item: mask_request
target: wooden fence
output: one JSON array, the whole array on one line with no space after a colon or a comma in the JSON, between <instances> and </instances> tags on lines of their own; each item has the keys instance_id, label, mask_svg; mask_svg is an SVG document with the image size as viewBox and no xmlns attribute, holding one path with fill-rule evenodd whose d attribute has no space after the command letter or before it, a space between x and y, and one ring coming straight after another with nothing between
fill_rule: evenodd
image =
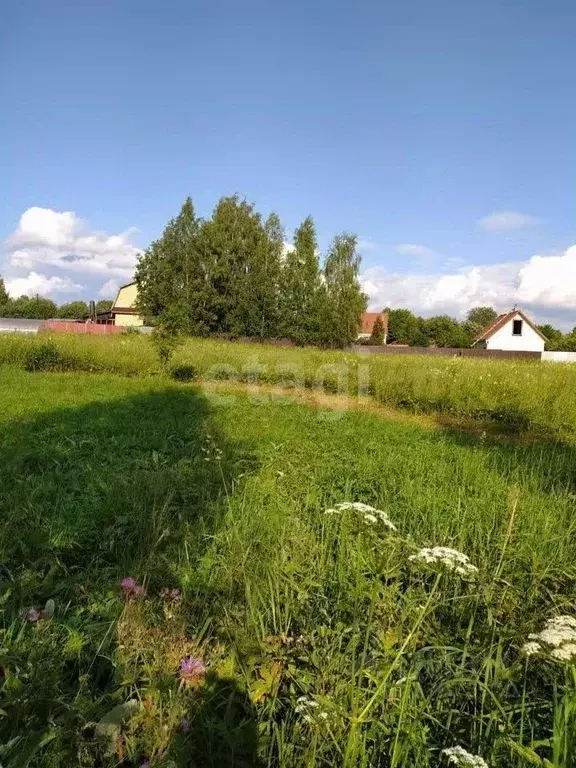
<instances>
[{"instance_id":1,"label":"wooden fence","mask_svg":"<svg viewBox=\"0 0 576 768\"><path fill-rule=\"evenodd\" d=\"M39 331L62 332L81 334L91 334L95 335L123 333L124 327L120 326L90 323L69 321L50 320L42 322L38 329Z\"/></svg>"},{"instance_id":2,"label":"wooden fence","mask_svg":"<svg viewBox=\"0 0 576 768\"><path fill-rule=\"evenodd\" d=\"M539 360L543 357L541 352L496 350L469 348L420 347L385 345L378 346L358 345L352 345L350 349L360 354L416 355L466 357L501 359L528 359Z\"/></svg>"}]
</instances>

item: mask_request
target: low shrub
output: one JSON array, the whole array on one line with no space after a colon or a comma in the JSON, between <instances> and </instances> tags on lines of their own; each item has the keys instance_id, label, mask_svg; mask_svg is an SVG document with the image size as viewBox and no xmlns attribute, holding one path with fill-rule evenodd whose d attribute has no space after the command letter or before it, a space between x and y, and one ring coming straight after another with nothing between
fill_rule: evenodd
<instances>
[{"instance_id":1,"label":"low shrub","mask_svg":"<svg viewBox=\"0 0 576 768\"><path fill-rule=\"evenodd\" d=\"M172 378L177 381L183 381L183 382L195 380L198 376L198 372L194 366L190 364L184 364L173 367L170 373L171 377Z\"/></svg>"},{"instance_id":2,"label":"low shrub","mask_svg":"<svg viewBox=\"0 0 576 768\"><path fill-rule=\"evenodd\" d=\"M24 366L25 370L29 372L48 371L58 371L73 370L79 367L78 362L72 357L64 353L52 342L42 342L28 350L25 357Z\"/></svg>"}]
</instances>

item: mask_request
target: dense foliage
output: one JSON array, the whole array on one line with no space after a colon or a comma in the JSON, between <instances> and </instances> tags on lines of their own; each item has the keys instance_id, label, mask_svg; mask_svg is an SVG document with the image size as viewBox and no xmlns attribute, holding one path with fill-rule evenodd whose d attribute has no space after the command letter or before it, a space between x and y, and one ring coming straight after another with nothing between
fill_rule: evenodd
<instances>
[{"instance_id":1,"label":"dense foliage","mask_svg":"<svg viewBox=\"0 0 576 768\"><path fill-rule=\"evenodd\" d=\"M465 321L460 322L446 315L435 316L426 318L415 315L411 310L403 308L387 308L389 317L388 336L388 343L425 347L430 346L458 348L470 346L476 337L496 320L498 314L491 306L479 306L468 311ZM549 324L537 326L547 339L546 350L576 351L576 327L566 334Z\"/></svg>"},{"instance_id":2,"label":"dense foliage","mask_svg":"<svg viewBox=\"0 0 576 768\"><path fill-rule=\"evenodd\" d=\"M385 331L384 324L381 317L377 317L372 330L369 340L369 344L377 346L383 344L385 340Z\"/></svg>"},{"instance_id":3,"label":"dense foliage","mask_svg":"<svg viewBox=\"0 0 576 768\"><path fill-rule=\"evenodd\" d=\"M31 297L24 295L12 299L5 288L4 280L0 277L0 317L34 319L55 319L53 318L80 320L87 318L89 314L89 307L85 301L77 300L58 306L53 300L37 295ZM112 300L99 300L96 304L96 312L102 312L108 311L112 305Z\"/></svg>"},{"instance_id":4,"label":"dense foliage","mask_svg":"<svg viewBox=\"0 0 576 768\"><path fill-rule=\"evenodd\" d=\"M168 223L161 238L153 243L141 257L136 272L140 309L149 322L165 326L173 332L195 335L225 334L233 337L288 338L302 344L314 343L343 347L357 338L362 314L366 307L366 300L359 283L360 258L357 253L355 236L344 234L335 237L322 266L320 259L314 221L309 217L296 229L293 246L286 248L281 222L274 212L264 221L252 204L236 196L220 198L210 219L199 220L189 197L176 217Z\"/></svg>"}]
</instances>

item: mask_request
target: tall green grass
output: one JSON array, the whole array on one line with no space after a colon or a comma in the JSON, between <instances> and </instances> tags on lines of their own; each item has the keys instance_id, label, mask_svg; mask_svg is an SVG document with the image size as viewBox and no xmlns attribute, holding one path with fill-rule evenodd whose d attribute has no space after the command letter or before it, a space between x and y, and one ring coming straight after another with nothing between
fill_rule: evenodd
<instances>
[{"instance_id":1,"label":"tall green grass","mask_svg":"<svg viewBox=\"0 0 576 768\"><path fill-rule=\"evenodd\" d=\"M515 444L387 420L369 413L321 411L251 394L205 395L200 388L155 377L70 373L27 373L6 366L0 384L0 447L1 677L0 756L9 766L134 765L303 767L318 766L446 766L441 750L460 744L495 768L535 765L573 767L576 698L573 666L541 656L527 660L520 647L551 616L576 613L574 602L576 528L573 443ZM421 567L409 559L421 546L449 545L467 554L480 572L471 580ZM361 501L386 511L398 530L366 523L361 513L325 514L341 501ZM178 665L186 654L204 659L207 675L188 686L179 681ZM125 603L119 583L127 575L146 587L147 598ZM26 621L26 610L54 602L53 616ZM213 359L210 343L195 345L196 366ZM162 588L181 588L181 601L165 602Z\"/></svg>"},{"instance_id":2,"label":"tall green grass","mask_svg":"<svg viewBox=\"0 0 576 768\"><path fill-rule=\"evenodd\" d=\"M171 365L176 369L183 367L205 380L228 380L306 388L319 388L351 395L368 394L378 403L419 412L438 412L461 418L490 419L516 428L571 432L576 429L576 367L565 364L555 364L527 361L505 361L436 357L365 355L305 348L285 348L214 340L190 339L177 349ZM62 358L56 369L110 372L131 375L159 374L160 370L150 339L133 334L120 337L97 337L58 334L29 337L4 335L0 339L0 364L14 364L24 367L39 348L49 347L59 351Z\"/></svg>"}]
</instances>

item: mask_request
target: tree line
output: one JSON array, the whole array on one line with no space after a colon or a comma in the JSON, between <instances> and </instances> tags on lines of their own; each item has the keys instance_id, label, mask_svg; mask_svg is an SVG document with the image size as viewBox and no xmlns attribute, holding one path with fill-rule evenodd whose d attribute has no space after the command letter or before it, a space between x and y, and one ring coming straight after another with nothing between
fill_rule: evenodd
<instances>
[{"instance_id":1,"label":"tree line","mask_svg":"<svg viewBox=\"0 0 576 768\"><path fill-rule=\"evenodd\" d=\"M465 320L461 322L445 314L426 318L418 316L408 309L397 309L387 308L388 316L388 343L404 344L412 346L426 347L430 346L458 348L469 347L478 335L497 318L498 314L491 306L475 307L469 311Z\"/></svg>"},{"instance_id":2,"label":"tree line","mask_svg":"<svg viewBox=\"0 0 576 768\"><path fill-rule=\"evenodd\" d=\"M34 319L44 320L51 319L64 319L79 320L86 319L89 315L89 307L87 303L79 300L57 305L54 301L38 295L31 297L23 295L15 299L10 297L5 287L4 281L0 276L0 317ZM104 312L109 310L113 304L113 300L99 300L96 305L96 312Z\"/></svg>"},{"instance_id":3,"label":"tree line","mask_svg":"<svg viewBox=\"0 0 576 768\"><path fill-rule=\"evenodd\" d=\"M472 308L468 313L465 320L460 322L447 315L442 315L426 318L418 316L408 309L388 309L388 343L406 344L412 346L430 346L460 348L470 346L476 337L496 320L499 314L490 305ZM541 333L547 338L546 349L553 351L576 351L576 327L566 334L550 324L537 325Z\"/></svg>"},{"instance_id":4,"label":"tree line","mask_svg":"<svg viewBox=\"0 0 576 768\"><path fill-rule=\"evenodd\" d=\"M235 195L219 200L210 218L202 219L197 216L191 198L185 201L178 215L168 223L161 237L150 245L139 260L135 275L138 286L138 306L146 321L175 334L207 335L220 334L232 337L287 338L301 344L315 344L342 347L356 340L367 301L359 282L360 258L355 235L344 233L335 236L324 258L320 258L316 228L312 217L307 217L294 232L293 245L287 248L283 227L277 214L273 213L264 219L252 204Z\"/></svg>"}]
</instances>

